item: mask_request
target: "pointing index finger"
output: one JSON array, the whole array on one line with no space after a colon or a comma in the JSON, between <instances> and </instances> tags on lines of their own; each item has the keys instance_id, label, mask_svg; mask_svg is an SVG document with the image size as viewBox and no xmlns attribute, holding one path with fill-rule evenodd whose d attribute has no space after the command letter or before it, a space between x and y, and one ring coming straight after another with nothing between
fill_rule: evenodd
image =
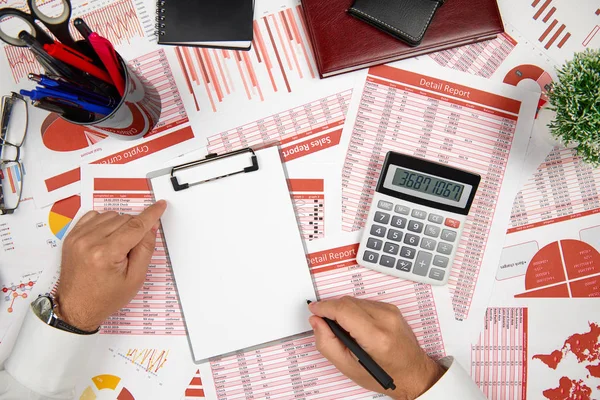
<instances>
[{"instance_id":1,"label":"pointing index finger","mask_svg":"<svg viewBox=\"0 0 600 400\"><path fill-rule=\"evenodd\" d=\"M138 244L140 243L146 234L148 232L156 225L166 209L166 201L160 200L146 209L139 215L131 219L112 234L109 237L111 241L120 251L126 254Z\"/></svg>"}]
</instances>

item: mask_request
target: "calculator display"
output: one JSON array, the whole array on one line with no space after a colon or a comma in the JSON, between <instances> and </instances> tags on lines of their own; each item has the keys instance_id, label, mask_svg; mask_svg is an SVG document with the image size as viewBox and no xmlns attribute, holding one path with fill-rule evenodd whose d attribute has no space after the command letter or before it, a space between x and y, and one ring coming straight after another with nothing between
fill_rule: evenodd
<instances>
[{"instance_id":1,"label":"calculator display","mask_svg":"<svg viewBox=\"0 0 600 400\"><path fill-rule=\"evenodd\" d=\"M473 186L465 182L461 182L445 177L441 177L435 174L423 172L415 169L412 169L397 165L391 164L385 172L383 187L395 192L412 196L421 199L461 209L466 207L473 188Z\"/></svg>"},{"instance_id":2,"label":"calculator display","mask_svg":"<svg viewBox=\"0 0 600 400\"><path fill-rule=\"evenodd\" d=\"M403 188L408 188L418 192L435 196L450 200L458 203L460 200L465 186L461 184L442 179L410 170L405 169L398 167L395 172L392 181L392 185Z\"/></svg>"}]
</instances>

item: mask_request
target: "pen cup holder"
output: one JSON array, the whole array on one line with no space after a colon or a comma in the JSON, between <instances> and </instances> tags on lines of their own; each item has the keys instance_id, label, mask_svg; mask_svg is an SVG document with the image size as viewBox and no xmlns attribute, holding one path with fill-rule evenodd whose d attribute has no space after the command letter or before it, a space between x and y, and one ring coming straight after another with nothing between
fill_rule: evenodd
<instances>
[{"instance_id":1,"label":"pen cup holder","mask_svg":"<svg viewBox=\"0 0 600 400\"><path fill-rule=\"evenodd\" d=\"M150 132L156 125L160 117L162 105L158 91L149 81L138 76L136 72L131 69L118 53L117 55L125 73L125 89L124 94L114 109L111 113L95 121L85 123L63 118L70 123L91 128L95 131L122 140L133 140L141 138Z\"/></svg>"}]
</instances>

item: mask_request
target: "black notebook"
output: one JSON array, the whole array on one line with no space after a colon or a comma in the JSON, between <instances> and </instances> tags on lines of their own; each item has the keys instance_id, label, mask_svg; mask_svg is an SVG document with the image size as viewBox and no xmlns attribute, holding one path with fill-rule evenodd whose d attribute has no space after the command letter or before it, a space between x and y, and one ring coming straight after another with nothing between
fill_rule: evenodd
<instances>
[{"instance_id":1,"label":"black notebook","mask_svg":"<svg viewBox=\"0 0 600 400\"><path fill-rule=\"evenodd\" d=\"M253 0L158 0L157 5L157 31L159 44L221 48L244 50L249 50L253 37Z\"/></svg>"}]
</instances>

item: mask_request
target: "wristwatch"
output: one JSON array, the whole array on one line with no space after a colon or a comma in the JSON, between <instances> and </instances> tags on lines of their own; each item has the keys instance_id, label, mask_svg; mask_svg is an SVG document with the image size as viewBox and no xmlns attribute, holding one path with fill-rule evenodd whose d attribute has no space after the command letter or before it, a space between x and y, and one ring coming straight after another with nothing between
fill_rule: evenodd
<instances>
[{"instance_id":1,"label":"wristwatch","mask_svg":"<svg viewBox=\"0 0 600 400\"><path fill-rule=\"evenodd\" d=\"M31 304L32 311L45 323L58 329L77 334L84 335L90 335L98 332L99 328L92 332L84 331L70 325L59 318L55 311L55 310L58 305L55 299L49 294L41 295L34 301Z\"/></svg>"}]
</instances>

